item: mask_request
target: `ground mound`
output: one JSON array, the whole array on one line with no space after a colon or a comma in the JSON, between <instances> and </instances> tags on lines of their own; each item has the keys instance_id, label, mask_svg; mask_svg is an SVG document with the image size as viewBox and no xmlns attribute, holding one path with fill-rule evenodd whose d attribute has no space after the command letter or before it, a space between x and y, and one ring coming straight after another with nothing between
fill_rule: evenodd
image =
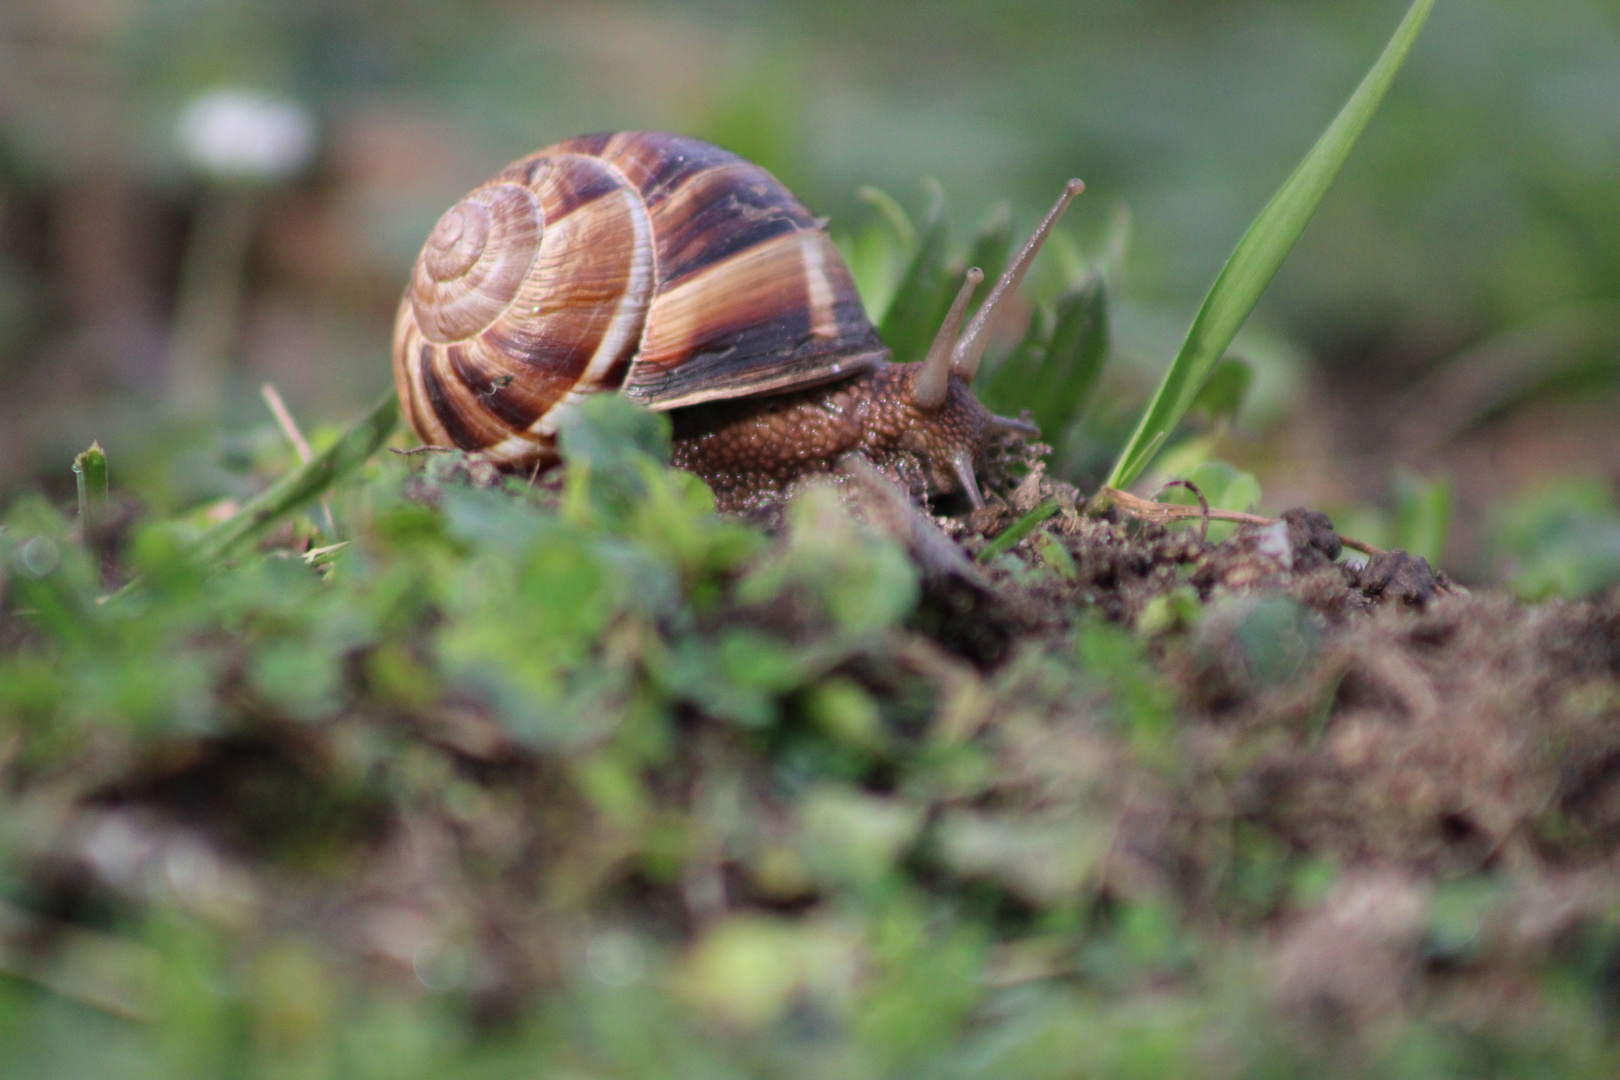
<instances>
[{"instance_id":1,"label":"ground mound","mask_svg":"<svg viewBox=\"0 0 1620 1080\"><path fill-rule=\"evenodd\" d=\"M452 457L380 463L343 507L350 546L304 557L274 544L224 570L198 566L160 532L136 535L118 559L142 584L111 602L63 523L36 505L9 519L0 731L5 914L0 1038L28 1076L115 1059L135 1075L185 1068L248 1075L463 1075L471 1068L567 1076L1614 1075L1620 927L1620 597L1526 605L1498 592L1466 592L1400 552L1350 564L1327 518L1302 509L1222 537L1086 512L1036 471L970 519L929 520L867 477L803 493L769 529L714 516L692 478L660 468L650 451L579 451L552 486L490 482Z\"/></svg>"}]
</instances>

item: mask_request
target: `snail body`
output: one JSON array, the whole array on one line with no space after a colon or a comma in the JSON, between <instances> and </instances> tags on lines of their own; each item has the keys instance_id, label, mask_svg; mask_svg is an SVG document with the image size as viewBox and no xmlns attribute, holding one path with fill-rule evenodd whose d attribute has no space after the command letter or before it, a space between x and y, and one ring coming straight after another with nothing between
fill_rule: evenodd
<instances>
[{"instance_id":1,"label":"snail body","mask_svg":"<svg viewBox=\"0 0 1620 1080\"><path fill-rule=\"evenodd\" d=\"M805 475L835 471L841 457L854 452L922 496L964 491L980 502L974 472L996 430L1028 426L993 416L968 389L998 297L1010 295L1045 231L1031 238L958 343L957 333L976 270L924 363L894 364L865 313L851 275L822 226L764 169L699 140L662 133L634 132L579 137L515 161L446 212L429 235L397 312L393 352L395 378L405 418L424 443L478 452L505 470L532 472L556 461L554 440L560 412L589 393L616 392L673 417L674 463L705 478L723 509L743 509L775 498ZM1079 187L1073 181L1045 228Z\"/></svg>"}]
</instances>

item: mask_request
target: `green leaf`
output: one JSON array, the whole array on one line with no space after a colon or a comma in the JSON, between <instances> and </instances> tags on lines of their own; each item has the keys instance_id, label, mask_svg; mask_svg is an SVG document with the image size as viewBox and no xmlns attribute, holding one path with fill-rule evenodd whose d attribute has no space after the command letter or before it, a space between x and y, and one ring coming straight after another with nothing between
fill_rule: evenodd
<instances>
[{"instance_id":1,"label":"green leaf","mask_svg":"<svg viewBox=\"0 0 1620 1080\"><path fill-rule=\"evenodd\" d=\"M988 358L975 385L976 392L982 403L995 412L1014 415L1022 408L1030 407L1034 399L1034 389L1044 365L1047 347L1052 335L1054 317L1046 304L1036 304L1032 309L1024 334L1011 351L998 360Z\"/></svg>"},{"instance_id":2,"label":"green leaf","mask_svg":"<svg viewBox=\"0 0 1620 1080\"><path fill-rule=\"evenodd\" d=\"M944 812L938 824L938 848L941 861L959 876L989 880L1042 909L1054 907L1076 895L1092 876L1108 847L1107 829L1078 815L1059 821L1042 821L1036 816L983 810L955 809Z\"/></svg>"},{"instance_id":3,"label":"green leaf","mask_svg":"<svg viewBox=\"0 0 1620 1080\"><path fill-rule=\"evenodd\" d=\"M1495 508L1492 546L1504 561L1509 583L1522 598L1534 600L1556 595L1575 597L1591 595L1620 581L1620 509L1606 481L1598 478L1568 478L1554 483L1537 485Z\"/></svg>"},{"instance_id":4,"label":"green leaf","mask_svg":"<svg viewBox=\"0 0 1620 1080\"><path fill-rule=\"evenodd\" d=\"M1381 56L1320 138L1244 234L1207 295L1180 350L1105 484L1123 490L1150 464L1156 442L1161 444L1181 419L1304 230L1328 188L1376 110L1433 6L1433 0L1415 0Z\"/></svg>"},{"instance_id":5,"label":"green leaf","mask_svg":"<svg viewBox=\"0 0 1620 1080\"><path fill-rule=\"evenodd\" d=\"M1166 683L1145 660L1143 645L1126 630L1099 620L1088 620L1079 627L1076 644L1080 669L1106 689L1109 700L1108 712L1119 728L1126 732L1133 749L1147 761L1161 763L1167 760L1174 710Z\"/></svg>"},{"instance_id":6,"label":"green leaf","mask_svg":"<svg viewBox=\"0 0 1620 1080\"><path fill-rule=\"evenodd\" d=\"M691 634L676 642L658 672L665 689L678 699L695 704L710 714L747 728L763 729L775 723L779 714L778 699L802 684L809 675L810 658L786 643L755 631L733 628L722 632L714 642Z\"/></svg>"},{"instance_id":7,"label":"green leaf","mask_svg":"<svg viewBox=\"0 0 1620 1080\"><path fill-rule=\"evenodd\" d=\"M1211 508L1241 512L1254 512L1261 501L1261 489L1254 475L1219 459L1208 459L1198 463L1181 475L1165 478L1183 480L1193 485ZM1178 487L1166 491L1159 497L1159 501L1181 505L1197 505L1198 498L1188 488Z\"/></svg>"},{"instance_id":8,"label":"green leaf","mask_svg":"<svg viewBox=\"0 0 1620 1080\"><path fill-rule=\"evenodd\" d=\"M1101 277L1093 276L1060 298L1056 306L1056 321L1034 383L1033 393L1026 399L1036 423L1041 429L1046 440L1055 442L1066 428L1082 414L1105 364L1110 348L1107 290Z\"/></svg>"},{"instance_id":9,"label":"green leaf","mask_svg":"<svg viewBox=\"0 0 1620 1080\"><path fill-rule=\"evenodd\" d=\"M249 683L260 693L298 719L315 720L335 709L341 684L340 655L316 645L283 639L261 649L252 658L247 671Z\"/></svg>"},{"instance_id":10,"label":"green leaf","mask_svg":"<svg viewBox=\"0 0 1620 1080\"><path fill-rule=\"evenodd\" d=\"M594 514L600 522L622 524L648 495L649 465L668 463L670 456L670 419L662 413L653 413L616 394L593 394L561 411L557 426L559 451L566 465L572 520L580 521L579 514Z\"/></svg>"},{"instance_id":11,"label":"green leaf","mask_svg":"<svg viewBox=\"0 0 1620 1080\"><path fill-rule=\"evenodd\" d=\"M890 228L878 221L854 232L835 234L834 241L853 278L864 308L874 325L880 322L889 305L912 253L912 248L898 239Z\"/></svg>"},{"instance_id":12,"label":"green leaf","mask_svg":"<svg viewBox=\"0 0 1620 1080\"><path fill-rule=\"evenodd\" d=\"M649 457L666 464L670 458L670 422L664 414L651 412L616 394L596 394L587 396L575 406L561 410L556 424L560 455L568 462L588 461L594 473L616 470L634 471L637 459Z\"/></svg>"},{"instance_id":13,"label":"green leaf","mask_svg":"<svg viewBox=\"0 0 1620 1080\"><path fill-rule=\"evenodd\" d=\"M945 272L948 236L943 197L936 184L932 190L931 202L914 255L879 326L879 334L897 361L919 360L926 351L949 303L952 286Z\"/></svg>"},{"instance_id":14,"label":"green leaf","mask_svg":"<svg viewBox=\"0 0 1620 1080\"><path fill-rule=\"evenodd\" d=\"M923 827L923 807L904 800L872 795L827 782L808 792L803 803L805 861L813 878L826 883L860 885L876 882L889 872Z\"/></svg>"},{"instance_id":15,"label":"green leaf","mask_svg":"<svg viewBox=\"0 0 1620 1080\"><path fill-rule=\"evenodd\" d=\"M1255 513L1261 501L1262 491L1255 476L1222 460L1208 457L1209 442L1203 438L1182 443L1161 461L1162 467L1156 469L1155 483L1185 482L1203 496L1203 502L1212 509ZM1219 542L1234 534L1238 527L1234 524L1193 519L1180 526L1203 530L1210 541ZM1159 502L1187 506L1199 506L1199 497L1186 486L1167 486L1156 498ZM1193 451L1203 451L1198 459L1190 460L1187 455Z\"/></svg>"},{"instance_id":16,"label":"green leaf","mask_svg":"<svg viewBox=\"0 0 1620 1080\"><path fill-rule=\"evenodd\" d=\"M1021 341L1003 358L993 363L979 380L979 397L990 409L1011 415L1028 407L1045 441L1060 445L1065 431L1083 414L1110 352L1110 329L1106 283L1100 274L1084 273L1057 299L1054 311L1041 304L1034 308Z\"/></svg>"},{"instance_id":17,"label":"green leaf","mask_svg":"<svg viewBox=\"0 0 1620 1080\"><path fill-rule=\"evenodd\" d=\"M313 501L371 457L394 432L399 416L398 399L391 389L329 447L246 503L233 516L210 529L195 541L192 550L194 556L205 561L221 557L237 545L260 534L276 521Z\"/></svg>"},{"instance_id":18,"label":"green leaf","mask_svg":"<svg viewBox=\"0 0 1620 1080\"><path fill-rule=\"evenodd\" d=\"M983 271L985 284L981 287L972 308L975 312L989 294L990 288L1002 273L1012 249L1013 241L1011 210L1005 203L999 203L976 235L969 252L967 267L978 267ZM951 274L947 292L954 299L954 292L960 285L960 274Z\"/></svg>"},{"instance_id":19,"label":"green leaf","mask_svg":"<svg viewBox=\"0 0 1620 1080\"><path fill-rule=\"evenodd\" d=\"M746 603L773 607L792 602L810 605L847 641L894 626L910 612L918 596L915 568L902 549L889 538L854 521L831 487L812 487L798 495L789 506L786 543L742 580L738 596Z\"/></svg>"},{"instance_id":20,"label":"green leaf","mask_svg":"<svg viewBox=\"0 0 1620 1080\"><path fill-rule=\"evenodd\" d=\"M1253 370L1248 361L1228 356L1218 363L1206 380L1190 409L1195 412L1203 412L1213 422L1237 419L1253 382Z\"/></svg>"}]
</instances>

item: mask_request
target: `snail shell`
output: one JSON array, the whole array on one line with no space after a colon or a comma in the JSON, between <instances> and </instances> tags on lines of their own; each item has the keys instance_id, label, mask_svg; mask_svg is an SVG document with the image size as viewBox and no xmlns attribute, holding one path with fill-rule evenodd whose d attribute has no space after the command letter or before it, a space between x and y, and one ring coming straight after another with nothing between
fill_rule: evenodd
<instances>
[{"instance_id":1,"label":"snail shell","mask_svg":"<svg viewBox=\"0 0 1620 1080\"><path fill-rule=\"evenodd\" d=\"M558 410L586 394L616 390L656 411L817 386L876 368L889 356L864 312L850 273L826 233L804 207L764 169L702 141L664 133L634 132L577 137L516 161L443 214L421 251L397 314L393 354L396 383L408 422L425 443L481 452L504 469L528 469L553 461Z\"/></svg>"}]
</instances>

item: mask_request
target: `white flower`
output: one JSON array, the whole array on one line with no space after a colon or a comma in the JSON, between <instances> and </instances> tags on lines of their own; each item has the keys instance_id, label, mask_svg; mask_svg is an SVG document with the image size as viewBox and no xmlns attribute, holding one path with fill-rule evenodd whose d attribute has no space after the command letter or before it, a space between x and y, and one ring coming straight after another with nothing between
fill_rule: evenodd
<instances>
[{"instance_id":1,"label":"white flower","mask_svg":"<svg viewBox=\"0 0 1620 1080\"><path fill-rule=\"evenodd\" d=\"M176 133L181 152L195 168L218 179L269 182L291 178L309 164L316 147L316 125L308 111L297 102L239 89L220 89L203 94L188 105L179 118Z\"/></svg>"}]
</instances>

